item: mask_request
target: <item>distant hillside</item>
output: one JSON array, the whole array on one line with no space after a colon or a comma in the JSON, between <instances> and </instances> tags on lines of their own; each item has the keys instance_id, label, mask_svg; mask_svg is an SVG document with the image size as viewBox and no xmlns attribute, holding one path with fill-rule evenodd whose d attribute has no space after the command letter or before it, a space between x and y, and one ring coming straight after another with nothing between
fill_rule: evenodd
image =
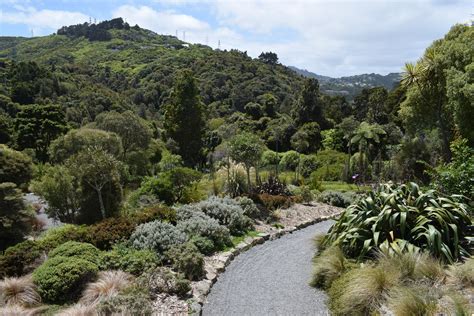
<instances>
[{"instance_id":1,"label":"distant hillside","mask_svg":"<svg viewBox=\"0 0 474 316\"><path fill-rule=\"evenodd\" d=\"M401 73L391 73L387 75L382 75L373 73L371 74L364 74L344 77L336 78L329 77L316 74L307 70L300 69L296 67L290 66L290 68L297 73L306 77L315 78L320 82L321 90L327 94L336 95L343 95L348 97L348 99L352 99L356 95L364 88L369 88L378 86L382 86L389 90L393 89L394 85L400 80Z\"/></svg>"},{"instance_id":2,"label":"distant hillside","mask_svg":"<svg viewBox=\"0 0 474 316\"><path fill-rule=\"evenodd\" d=\"M120 18L95 25L86 23L62 28L55 34L35 38L0 37L0 57L3 61L0 66L0 73L6 74L5 78L1 78L0 93L9 96L12 90L12 97L17 88L10 85L8 72L12 64L8 60L28 62L34 61L49 72L41 83L42 87L35 87L40 81L36 80L32 84L32 91L36 91L33 102L39 103L46 99L62 104L67 110L68 120L83 124L93 120L98 113L116 108L130 108L145 116L155 116L159 114L159 109L169 96L176 73L180 70L188 68L194 72L198 80L203 102L216 116L237 111L243 111L245 105L258 99L261 95L270 92L277 98L277 110L288 113L302 86L303 78L286 66L268 64L261 60L252 58L245 52L234 50L226 51L214 49L205 45L185 43L173 36L163 35L135 26L131 27Z\"/></svg>"}]
</instances>

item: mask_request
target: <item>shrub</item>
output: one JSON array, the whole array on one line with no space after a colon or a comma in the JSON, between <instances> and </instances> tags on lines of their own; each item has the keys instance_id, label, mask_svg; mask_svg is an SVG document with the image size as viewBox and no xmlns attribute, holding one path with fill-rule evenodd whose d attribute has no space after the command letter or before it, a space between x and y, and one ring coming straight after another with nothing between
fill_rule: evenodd
<instances>
[{"instance_id":1,"label":"shrub","mask_svg":"<svg viewBox=\"0 0 474 316\"><path fill-rule=\"evenodd\" d=\"M150 250L139 250L127 247L123 244L116 244L111 251L103 252L102 259L100 266L102 270L121 270L134 275L139 275L147 270L155 267L161 263L161 261L155 252Z\"/></svg>"},{"instance_id":2,"label":"shrub","mask_svg":"<svg viewBox=\"0 0 474 316\"><path fill-rule=\"evenodd\" d=\"M68 224L59 227L48 230L44 235L39 242L42 248L46 251L53 249L62 244L68 241L87 242L89 241L88 230L87 226L80 226Z\"/></svg>"},{"instance_id":3,"label":"shrub","mask_svg":"<svg viewBox=\"0 0 474 316\"><path fill-rule=\"evenodd\" d=\"M316 177L321 180L328 181L338 181L343 179L343 175L345 164L340 164L342 165L327 165L320 167L313 172L315 177Z\"/></svg>"},{"instance_id":4,"label":"shrub","mask_svg":"<svg viewBox=\"0 0 474 316\"><path fill-rule=\"evenodd\" d=\"M432 190L423 193L415 183L398 186L390 185L383 185L378 191L372 192L365 198L347 208L336 223L330 230L325 240L326 245L335 244L339 245L347 256L360 258L374 255L376 251L381 249L385 252L399 252L414 251L419 248L446 262L450 262L467 255L468 251L464 248L463 243L467 241L466 234L468 226L472 224L467 205L459 201L456 196L445 197Z\"/></svg>"},{"instance_id":5,"label":"shrub","mask_svg":"<svg viewBox=\"0 0 474 316\"><path fill-rule=\"evenodd\" d=\"M174 226L168 223L163 223L159 221L153 221L153 222L142 224L137 227L130 238L130 241L133 246L138 249L150 249L156 251L159 255L171 248L172 246L183 243L187 240L186 235Z\"/></svg>"},{"instance_id":6,"label":"shrub","mask_svg":"<svg viewBox=\"0 0 474 316\"><path fill-rule=\"evenodd\" d=\"M139 282L145 286L146 288L150 289L151 294L155 296L160 293L175 294L183 298L191 289L190 282L182 277L182 276L174 272L170 269L165 267L158 267L158 268L149 270L141 276Z\"/></svg>"},{"instance_id":7,"label":"shrub","mask_svg":"<svg viewBox=\"0 0 474 316\"><path fill-rule=\"evenodd\" d=\"M249 192L249 186L244 172L233 167L230 172L229 177L226 179L224 191L232 197L236 197L240 196Z\"/></svg>"},{"instance_id":8,"label":"shrub","mask_svg":"<svg viewBox=\"0 0 474 316\"><path fill-rule=\"evenodd\" d=\"M133 277L129 274L125 272L121 271L103 271L98 274L98 279L92 283L88 283L81 297L80 301L87 305L93 305L97 304L106 299L109 299L118 295L123 290L131 285L133 281Z\"/></svg>"},{"instance_id":9,"label":"shrub","mask_svg":"<svg viewBox=\"0 0 474 316\"><path fill-rule=\"evenodd\" d=\"M227 197L223 198L212 196L208 200L200 202L196 206L207 215L217 220L222 225L226 226L230 230L231 234L242 234L246 231L252 228L252 222L250 218L244 215L244 211L237 201L234 200Z\"/></svg>"},{"instance_id":10,"label":"shrub","mask_svg":"<svg viewBox=\"0 0 474 316\"><path fill-rule=\"evenodd\" d=\"M49 254L49 258L62 257L68 257L81 259L86 260L95 264L99 264L101 259L101 255L100 250L91 244L87 243L83 243L74 241L69 241L59 246L53 250Z\"/></svg>"},{"instance_id":11,"label":"shrub","mask_svg":"<svg viewBox=\"0 0 474 316\"><path fill-rule=\"evenodd\" d=\"M126 289L118 295L102 301L97 305L97 312L102 315L134 315L147 316L152 315L152 304L148 290L135 286L133 286Z\"/></svg>"},{"instance_id":12,"label":"shrub","mask_svg":"<svg viewBox=\"0 0 474 316\"><path fill-rule=\"evenodd\" d=\"M291 191L292 195L299 196L304 203L308 203L314 200L314 196L309 187L304 185L300 186L292 186Z\"/></svg>"},{"instance_id":13,"label":"shrub","mask_svg":"<svg viewBox=\"0 0 474 316\"><path fill-rule=\"evenodd\" d=\"M301 175L306 178L307 177L320 166L320 162L318 160L316 155L302 155L299 162L299 166Z\"/></svg>"},{"instance_id":14,"label":"shrub","mask_svg":"<svg viewBox=\"0 0 474 316\"><path fill-rule=\"evenodd\" d=\"M344 208L349 206L352 202L352 200L349 194L340 192L338 191L323 191L318 197L318 201L335 206Z\"/></svg>"},{"instance_id":15,"label":"shrub","mask_svg":"<svg viewBox=\"0 0 474 316\"><path fill-rule=\"evenodd\" d=\"M86 283L93 279L98 271L97 265L87 260L71 257L56 256L47 260L33 272L33 281L38 287L38 291L41 297L45 302L52 303L62 303L74 300L79 296Z\"/></svg>"},{"instance_id":16,"label":"shrub","mask_svg":"<svg viewBox=\"0 0 474 316\"><path fill-rule=\"evenodd\" d=\"M216 246L212 240L208 238L200 236L195 236L190 239L191 242L195 244L195 245L201 253L207 256L212 254L216 249ZM230 243L230 238L229 241Z\"/></svg>"},{"instance_id":17,"label":"shrub","mask_svg":"<svg viewBox=\"0 0 474 316\"><path fill-rule=\"evenodd\" d=\"M191 237L199 236L200 237L205 237L211 240L217 249L221 249L225 246L231 244L229 230L224 226L220 225L218 221L208 216L202 212L198 211L193 213L192 216L185 220L178 222L177 227L178 229L186 234Z\"/></svg>"},{"instance_id":18,"label":"shrub","mask_svg":"<svg viewBox=\"0 0 474 316\"><path fill-rule=\"evenodd\" d=\"M25 307L29 307L37 305L41 303L41 298L38 293L35 285L32 280L31 275L18 278L6 278L0 281L0 299L1 305L9 304L10 305L19 305Z\"/></svg>"},{"instance_id":19,"label":"shrub","mask_svg":"<svg viewBox=\"0 0 474 316\"><path fill-rule=\"evenodd\" d=\"M172 263L172 267L178 271L184 274L187 279L191 280L196 280L200 278L204 275L204 259L202 255L194 244L190 242L173 247L167 251L166 255Z\"/></svg>"},{"instance_id":20,"label":"shrub","mask_svg":"<svg viewBox=\"0 0 474 316\"><path fill-rule=\"evenodd\" d=\"M165 206L158 204L154 204L156 205L147 206L130 216L137 224L140 224L152 221L157 220L164 222L167 222L175 224L176 222L176 212L172 207Z\"/></svg>"},{"instance_id":21,"label":"shrub","mask_svg":"<svg viewBox=\"0 0 474 316\"><path fill-rule=\"evenodd\" d=\"M253 195L252 197L256 203L263 205L263 206L266 210L271 211L278 209L283 209L288 208L292 205L294 204L294 198L290 196L276 195L272 195L264 193L264 194Z\"/></svg>"},{"instance_id":22,"label":"shrub","mask_svg":"<svg viewBox=\"0 0 474 316\"><path fill-rule=\"evenodd\" d=\"M115 218L109 218L102 221L89 227L90 242L100 249L104 250L108 250L112 247L114 243L122 241L128 240L133 232L136 226L132 221L126 218L120 217Z\"/></svg>"},{"instance_id":23,"label":"shrub","mask_svg":"<svg viewBox=\"0 0 474 316\"><path fill-rule=\"evenodd\" d=\"M332 282L342 275L346 271L348 263L343 253L340 248L336 247L331 247L326 249L316 256L313 260L313 274L311 282L311 286L320 288L327 289L331 286Z\"/></svg>"},{"instance_id":24,"label":"shrub","mask_svg":"<svg viewBox=\"0 0 474 316\"><path fill-rule=\"evenodd\" d=\"M26 240L6 249L3 255L0 255L0 279L9 276L21 276L34 270L41 263L44 252L37 241Z\"/></svg>"},{"instance_id":25,"label":"shrub","mask_svg":"<svg viewBox=\"0 0 474 316\"><path fill-rule=\"evenodd\" d=\"M286 185L279 181L279 179L275 177L270 177L267 181L256 187L254 191L258 194L280 195L286 196L290 196L291 194Z\"/></svg>"},{"instance_id":26,"label":"shrub","mask_svg":"<svg viewBox=\"0 0 474 316\"><path fill-rule=\"evenodd\" d=\"M244 212L244 215L250 217L248 218L257 219L262 217L262 213L260 209L256 206L252 199L251 199L247 197L243 196L236 199L236 200Z\"/></svg>"}]
</instances>

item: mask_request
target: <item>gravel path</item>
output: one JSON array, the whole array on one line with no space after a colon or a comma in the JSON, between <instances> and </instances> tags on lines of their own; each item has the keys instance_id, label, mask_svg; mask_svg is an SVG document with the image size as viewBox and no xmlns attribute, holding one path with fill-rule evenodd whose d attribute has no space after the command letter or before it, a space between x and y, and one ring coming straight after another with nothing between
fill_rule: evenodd
<instances>
[{"instance_id":1,"label":"gravel path","mask_svg":"<svg viewBox=\"0 0 474 316\"><path fill-rule=\"evenodd\" d=\"M311 262L314 252L312 239L316 234L326 232L334 221L325 221L284 236L279 239L256 246L237 257L227 268L213 287L203 308L203 316L214 315L220 316L237 315L329 315L325 303L326 297L324 292L314 289L308 285L311 275Z\"/></svg>"}]
</instances>

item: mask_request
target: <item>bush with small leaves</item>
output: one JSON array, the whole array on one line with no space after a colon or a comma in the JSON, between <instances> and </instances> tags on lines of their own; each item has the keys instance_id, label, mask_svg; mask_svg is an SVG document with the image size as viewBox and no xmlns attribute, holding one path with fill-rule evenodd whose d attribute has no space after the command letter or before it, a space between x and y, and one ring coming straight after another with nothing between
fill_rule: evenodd
<instances>
[{"instance_id":1,"label":"bush with small leaves","mask_svg":"<svg viewBox=\"0 0 474 316\"><path fill-rule=\"evenodd\" d=\"M219 221L220 224L226 226L230 230L231 234L239 235L252 228L252 222L250 218L244 215L244 211L237 201L227 197L223 198L213 196L206 200L199 202L196 206L207 215Z\"/></svg>"},{"instance_id":2,"label":"bush with small leaves","mask_svg":"<svg viewBox=\"0 0 474 316\"><path fill-rule=\"evenodd\" d=\"M100 249L105 250L111 249L114 243L123 241L128 240L131 235L136 227L136 224L129 219L122 217L115 218L109 218L90 226L89 229L90 242Z\"/></svg>"},{"instance_id":3,"label":"bush with small leaves","mask_svg":"<svg viewBox=\"0 0 474 316\"><path fill-rule=\"evenodd\" d=\"M138 280L140 284L149 289L153 297L160 293L175 294L181 297L185 297L191 289L190 282L182 277L180 274L173 272L170 268L164 267L157 267L157 268L149 270L142 275Z\"/></svg>"},{"instance_id":4,"label":"bush with small leaves","mask_svg":"<svg viewBox=\"0 0 474 316\"><path fill-rule=\"evenodd\" d=\"M212 218L200 211L192 213L190 217L185 220L178 221L177 228L186 234L191 237L199 236L200 237L205 237L211 240L217 249L221 249L225 246L231 244L229 230L224 226L219 224L219 223L216 219Z\"/></svg>"},{"instance_id":5,"label":"bush with small leaves","mask_svg":"<svg viewBox=\"0 0 474 316\"><path fill-rule=\"evenodd\" d=\"M131 215L132 220L139 224L140 224L156 220L162 221L163 222L176 223L176 211L171 207L158 204L147 206L138 211Z\"/></svg>"},{"instance_id":6,"label":"bush with small leaves","mask_svg":"<svg viewBox=\"0 0 474 316\"><path fill-rule=\"evenodd\" d=\"M194 236L189 240L193 243L194 243L201 253L207 256L213 254L216 249L216 247L214 243L211 239L205 237L199 236Z\"/></svg>"},{"instance_id":7,"label":"bush with small leaves","mask_svg":"<svg viewBox=\"0 0 474 316\"><path fill-rule=\"evenodd\" d=\"M331 191L327 190L329 191L323 191L318 197L318 201L324 203L329 204L333 206L340 207L347 207L351 204L353 200L351 195L347 193L343 193L338 191Z\"/></svg>"},{"instance_id":8,"label":"bush with small leaves","mask_svg":"<svg viewBox=\"0 0 474 316\"><path fill-rule=\"evenodd\" d=\"M155 251L159 254L161 254L168 250L173 246L186 242L187 238L185 233L181 231L171 224L158 221L154 221L148 223L142 224L138 226L130 237L130 241L133 247L139 249L150 249Z\"/></svg>"},{"instance_id":9,"label":"bush with small leaves","mask_svg":"<svg viewBox=\"0 0 474 316\"><path fill-rule=\"evenodd\" d=\"M89 242L89 231L87 226L81 226L68 224L59 227L48 230L42 237L39 242L42 248L46 251L53 249L62 244L68 241Z\"/></svg>"},{"instance_id":10,"label":"bush with small leaves","mask_svg":"<svg viewBox=\"0 0 474 316\"><path fill-rule=\"evenodd\" d=\"M287 186L283 183L276 177L269 177L269 179L258 186L254 189L255 193L260 194L279 195L286 196L290 196L291 194Z\"/></svg>"},{"instance_id":11,"label":"bush with small leaves","mask_svg":"<svg viewBox=\"0 0 474 316\"><path fill-rule=\"evenodd\" d=\"M272 195L264 193L264 194L253 195L252 197L254 201L258 204L262 204L264 208L269 211L273 211L277 209L284 209L288 208L292 205L293 205L295 201L294 197L281 195Z\"/></svg>"},{"instance_id":12,"label":"bush with small leaves","mask_svg":"<svg viewBox=\"0 0 474 316\"><path fill-rule=\"evenodd\" d=\"M59 246L51 251L48 255L50 259L56 257L69 257L82 259L86 260L95 264L99 264L101 260L101 251L91 244L87 243L83 243L74 241L69 241Z\"/></svg>"},{"instance_id":13,"label":"bush with small leaves","mask_svg":"<svg viewBox=\"0 0 474 316\"><path fill-rule=\"evenodd\" d=\"M188 242L183 244L176 246L167 251L166 255L169 259L171 263L173 268L179 272L183 273L187 279L192 280L197 280L201 278L204 274L204 259L203 255L199 252L198 248L191 242Z\"/></svg>"},{"instance_id":14,"label":"bush with small leaves","mask_svg":"<svg viewBox=\"0 0 474 316\"><path fill-rule=\"evenodd\" d=\"M240 206L243 210L245 215L253 219L258 219L262 217L262 212L256 205L253 201L253 200L247 197L243 196L242 197L238 197L236 200Z\"/></svg>"},{"instance_id":15,"label":"bush with small leaves","mask_svg":"<svg viewBox=\"0 0 474 316\"><path fill-rule=\"evenodd\" d=\"M102 256L101 265L100 263L101 270L121 270L138 276L145 271L159 265L162 262L155 252L151 250L139 250L127 247L125 244L116 244L111 251L104 252Z\"/></svg>"},{"instance_id":16,"label":"bush with small leaves","mask_svg":"<svg viewBox=\"0 0 474 316\"><path fill-rule=\"evenodd\" d=\"M45 253L37 241L26 240L6 249L3 255L0 255L0 278L11 276L20 276L28 273L41 264Z\"/></svg>"},{"instance_id":17,"label":"bush with small leaves","mask_svg":"<svg viewBox=\"0 0 474 316\"><path fill-rule=\"evenodd\" d=\"M71 257L56 256L47 260L33 272L33 282L37 285L39 294L43 300L48 303L63 303L72 301L78 298L85 285L94 278L98 271L98 266L90 261L79 258Z\"/></svg>"}]
</instances>

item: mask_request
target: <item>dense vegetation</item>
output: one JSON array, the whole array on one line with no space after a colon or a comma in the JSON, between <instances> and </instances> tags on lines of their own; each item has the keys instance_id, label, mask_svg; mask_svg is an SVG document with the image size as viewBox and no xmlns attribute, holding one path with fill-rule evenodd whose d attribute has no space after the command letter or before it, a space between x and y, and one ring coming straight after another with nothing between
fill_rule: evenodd
<instances>
[{"instance_id":1,"label":"dense vegetation","mask_svg":"<svg viewBox=\"0 0 474 316\"><path fill-rule=\"evenodd\" d=\"M233 246L233 240L251 233L256 220L278 225L276 209L316 199L336 206L349 207L324 242L327 249L335 249L340 267L375 258L377 251L427 253L450 264L468 257L474 172L472 123L473 119L473 28L456 24L443 39L434 42L415 65L407 64L404 77L391 91L383 87L364 88L353 100L324 94L317 79L303 77L278 62L277 54L265 51L255 60L243 52L214 50L204 45L193 45L115 20L98 23L63 27L54 35L35 38L0 38L0 251L1 288L19 287L18 293L37 293L17 304L27 308L42 301L53 304L76 303L107 313L151 314L151 300L162 292L187 297L191 282L203 278L204 257ZM48 203L46 215L66 225L43 232L42 224L21 196L30 189ZM384 181L421 183L398 187L391 185L364 195L366 191ZM5 303L14 302L17 296L4 298ZM341 192L341 186L358 192ZM342 276L343 268L332 275Z\"/></svg>"}]
</instances>

